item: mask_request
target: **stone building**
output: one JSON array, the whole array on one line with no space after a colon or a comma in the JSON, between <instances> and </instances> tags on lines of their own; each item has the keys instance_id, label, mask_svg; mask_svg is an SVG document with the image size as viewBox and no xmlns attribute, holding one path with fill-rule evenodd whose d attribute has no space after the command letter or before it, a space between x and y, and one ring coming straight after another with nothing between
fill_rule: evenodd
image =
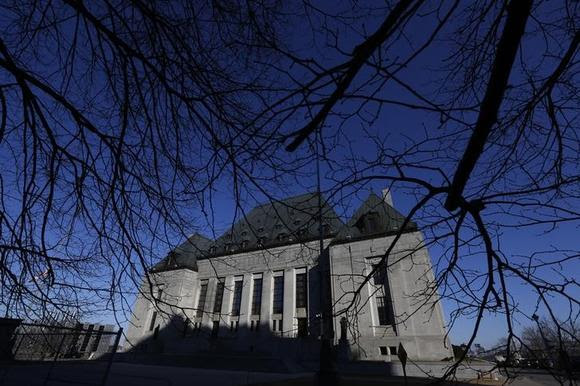
<instances>
[{"instance_id":1,"label":"stone building","mask_svg":"<svg viewBox=\"0 0 580 386\"><path fill-rule=\"evenodd\" d=\"M211 240L196 233L150 270L151 285L145 280L135 304L127 336L129 350L140 351L191 353L216 352L258 352L266 355L299 359L317 359L321 335L331 339L340 355L354 360L395 360L398 344L402 343L411 359L439 361L453 356L451 346L446 342L443 314L433 282L430 258L421 233L413 222L404 223L405 217L394 208L387 190L381 198L371 193L349 221L344 223L329 204L315 192L256 207L217 240ZM387 268L378 269L378 263L388 250Z\"/></svg>"}]
</instances>

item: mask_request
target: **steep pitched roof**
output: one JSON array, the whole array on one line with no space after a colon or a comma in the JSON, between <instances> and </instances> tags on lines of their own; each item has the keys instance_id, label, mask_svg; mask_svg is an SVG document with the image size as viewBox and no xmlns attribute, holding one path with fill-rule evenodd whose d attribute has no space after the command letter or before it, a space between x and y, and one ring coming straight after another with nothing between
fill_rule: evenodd
<instances>
[{"instance_id":1,"label":"steep pitched roof","mask_svg":"<svg viewBox=\"0 0 580 386\"><path fill-rule=\"evenodd\" d=\"M151 268L151 272L157 272L182 268L197 270L197 261L202 259L249 250L271 247L315 239L319 236L318 213L318 193L308 193L264 204L253 209L243 218L221 236L214 241L196 233L170 253L161 261ZM325 235L329 237L336 234L344 225L334 210L326 201L322 198L322 221L324 225Z\"/></svg>"},{"instance_id":2,"label":"steep pitched roof","mask_svg":"<svg viewBox=\"0 0 580 386\"><path fill-rule=\"evenodd\" d=\"M342 242L356 239L376 237L380 235L399 232L406 217L374 193L371 193L367 199L362 204L347 223L340 231L332 242ZM413 231L417 229L416 223L410 221L403 231ZM373 217L371 225L370 219L369 215Z\"/></svg>"},{"instance_id":3,"label":"steep pitched roof","mask_svg":"<svg viewBox=\"0 0 580 386\"><path fill-rule=\"evenodd\" d=\"M208 250L213 241L196 232L183 243L177 247L158 263L151 268L150 272L158 272L182 268L187 268L197 271L197 258L206 251Z\"/></svg>"},{"instance_id":4,"label":"steep pitched roof","mask_svg":"<svg viewBox=\"0 0 580 386\"><path fill-rule=\"evenodd\" d=\"M283 200L267 203L254 208L242 219L236 223L233 227L218 238L213 246L216 254L232 253L247 250L272 247L278 245L288 244L317 238L319 233L318 214L318 193L309 193L292 197ZM321 211L322 221L325 225L325 234L329 236L337 233L344 225L334 210L323 198Z\"/></svg>"},{"instance_id":5,"label":"steep pitched roof","mask_svg":"<svg viewBox=\"0 0 580 386\"><path fill-rule=\"evenodd\" d=\"M151 268L151 273L182 268L197 270L197 261L217 256L314 240L319 237L318 207L318 193L309 193L264 204L253 209L215 241L196 233L182 244L169 253L167 257ZM345 225L334 210L325 200L321 199L322 207L321 211L324 236L333 238L332 243L348 242L355 239L370 238L399 231L404 221L405 217L375 194L371 193L365 201ZM404 231L416 230L416 223L410 222ZM369 213L373 218L373 227L365 226L370 223L366 220Z\"/></svg>"}]
</instances>

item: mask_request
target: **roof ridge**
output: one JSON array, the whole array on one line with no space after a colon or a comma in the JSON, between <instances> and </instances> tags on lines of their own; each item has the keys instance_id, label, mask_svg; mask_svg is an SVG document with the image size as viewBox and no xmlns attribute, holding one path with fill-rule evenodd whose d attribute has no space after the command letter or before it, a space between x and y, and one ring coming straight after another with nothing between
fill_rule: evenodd
<instances>
[{"instance_id":1,"label":"roof ridge","mask_svg":"<svg viewBox=\"0 0 580 386\"><path fill-rule=\"evenodd\" d=\"M282 203L299 198L299 197L314 196L315 196L320 193L316 191L317 192L309 192L300 194L293 196L287 197L283 199L277 200L279 199L270 200L256 206L249 210L248 213L255 209L261 208L261 207L278 203Z\"/></svg>"}]
</instances>

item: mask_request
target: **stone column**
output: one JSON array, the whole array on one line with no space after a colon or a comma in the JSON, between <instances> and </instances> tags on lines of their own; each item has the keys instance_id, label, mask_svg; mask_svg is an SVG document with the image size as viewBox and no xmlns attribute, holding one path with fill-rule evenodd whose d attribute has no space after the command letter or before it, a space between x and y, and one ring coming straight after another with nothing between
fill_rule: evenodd
<instances>
[{"instance_id":1,"label":"stone column","mask_svg":"<svg viewBox=\"0 0 580 386\"><path fill-rule=\"evenodd\" d=\"M249 317L251 313L251 307L253 287L253 279L252 274L243 274L243 282L241 303L239 320L240 324L239 329L249 329Z\"/></svg>"},{"instance_id":2,"label":"stone column","mask_svg":"<svg viewBox=\"0 0 580 386\"><path fill-rule=\"evenodd\" d=\"M293 268L288 268L284 270L284 293L283 326L284 336L294 336L296 327L295 324L295 275Z\"/></svg>"},{"instance_id":3,"label":"stone column","mask_svg":"<svg viewBox=\"0 0 580 386\"><path fill-rule=\"evenodd\" d=\"M233 297L234 285L234 276L227 276L225 279L225 284L222 305L221 309L220 324L221 328L223 324L224 331L230 329L230 317L232 301Z\"/></svg>"},{"instance_id":4,"label":"stone column","mask_svg":"<svg viewBox=\"0 0 580 386\"><path fill-rule=\"evenodd\" d=\"M205 324L208 324L211 330L213 319L214 321L213 311L217 286L217 278L213 277L213 278L208 279L208 286L206 302L204 317L203 320Z\"/></svg>"},{"instance_id":5,"label":"stone column","mask_svg":"<svg viewBox=\"0 0 580 386\"><path fill-rule=\"evenodd\" d=\"M263 273L263 288L262 293L261 316L261 325L260 327L261 331L266 331L271 328L272 299L273 291L273 280L272 271L267 271Z\"/></svg>"}]
</instances>

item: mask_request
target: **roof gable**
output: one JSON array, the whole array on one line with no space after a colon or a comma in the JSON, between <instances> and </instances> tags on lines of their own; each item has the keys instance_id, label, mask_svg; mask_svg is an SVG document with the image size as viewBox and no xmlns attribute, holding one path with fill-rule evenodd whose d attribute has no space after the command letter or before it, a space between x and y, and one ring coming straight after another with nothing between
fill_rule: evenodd
<instances>
[{"instance_id":1,"label":"roof gable","mask_svg":"<svg viewBox=\"0 0 580 386\"><path fill-rule=\"evenodd\" d=\"M403 225L406 217L374 193L370 193L369 197L364 201L344 227L339 232L334 241L339 242L354 239L369 237L374 237L385 234L392 233L399 231ZM417 226L414 222L410 221L405 228L405 231L417 230Z\"/></svg>"},{"instance_id":2,"label":"roof gable","mask_svg":"<svg viewBox=\"0 0 580 386\"><path fill-rule=\"evenodd\" d=\"M162 260L151 268L150 272L158 272L183 268L191 269L197 271L197 258L208 250L213 241L196 232L184 242L173 250Z\"/></svg>"}]
</instances>

